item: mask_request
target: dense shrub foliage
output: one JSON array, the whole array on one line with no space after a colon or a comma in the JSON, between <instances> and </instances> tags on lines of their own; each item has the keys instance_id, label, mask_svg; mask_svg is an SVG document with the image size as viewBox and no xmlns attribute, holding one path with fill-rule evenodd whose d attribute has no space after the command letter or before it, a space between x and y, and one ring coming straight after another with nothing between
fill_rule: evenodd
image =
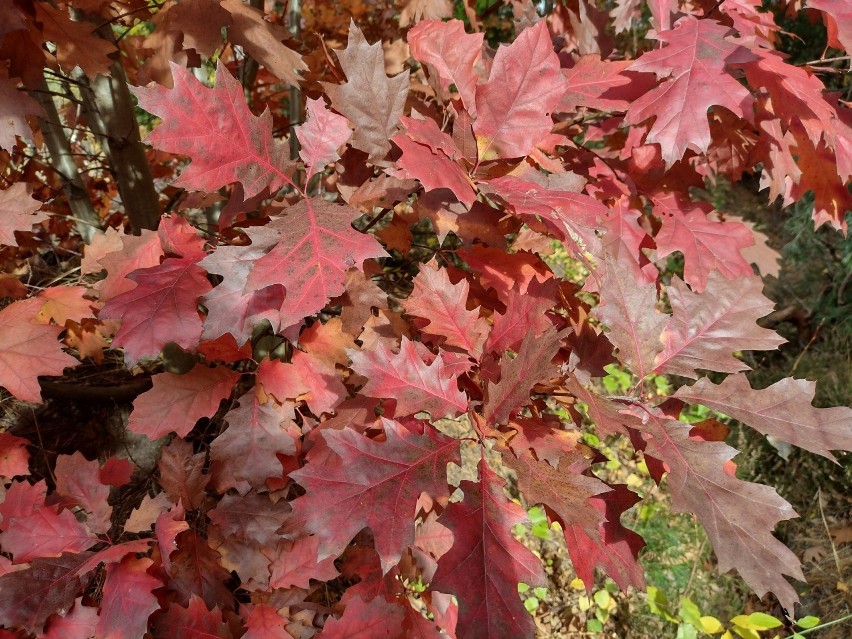
<instances>
[{"instance_id":1,"label":"dense shrub foliage","mask_svg":"<svg viewBox=\"0 0 852 639\"><path fill-rule=\"evenodd\" d=\"M780 52L781 28L757 0L539 3L480 3L439 0L361 3L275 2L101 0L9 1L0 5L1 291L12 300L0 312L0 385L20 402L40 403L46 396L133 403L113 450L60 452L13 431L0 434L0 621L2 637L311 637L532 637L535 627L517 588L545 585L541 561L511 534L527 513L506 491L508 477L526 505L538 505L561 527L576 573L590 587L599 568L622 587L645 585L637 554L643 541L619 519L640 497L592 474L600 455L580 434L626 437L657 482L666 478L675 510L694 514L707 531L722 571L735 569L760 597L771 591L793 615L800 562L772 533L795 512L772 488L738 479L722 422L680 420L689 406L703 406L775 438L824 456L852 447L852 408L813 408L814 382L790 377L761 390L750 387L739 352L777 349L783 339L757 322L773 310L760 279L776 267L772 253L749 224L698 199L707 182L756 176L769 201L813 198L813 221L845 233L852 172L852 117L836 77L850 67L852 13L842 0L793 1L782 9L825 25L828 48L820 59L793 64ZM121 357L129 373L95 389L75 370L105 368ZM598 382L612 363L633 376L629 394L612 395ZM553 271L554 240L571 256L571 276ZM673 375L677 391L662 397L650 379Z\"/></svg>"}]
</instances>

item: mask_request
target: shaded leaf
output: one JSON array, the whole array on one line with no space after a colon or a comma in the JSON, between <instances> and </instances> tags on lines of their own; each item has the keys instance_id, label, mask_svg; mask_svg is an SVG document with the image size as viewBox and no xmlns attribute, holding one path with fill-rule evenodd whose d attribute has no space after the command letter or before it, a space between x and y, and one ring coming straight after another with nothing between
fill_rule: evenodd
<instances>
[{"instance_id":1,"label":"shaded leaf","mask_svg":"<svg viewBox=\"0 0 852 639\"><path fill-rule=\"evenodd\" d=\"M812 406L816 383L805 379L785 378L764 389L758 390L752 389L746 376L740 374L728 376L716 386L708 378L701 378L694 385L680 387L674 396L690 403L701 404L739 420L765 435L770 435L794 445L834 460L831 450L852 450L852 408L845 407L817 408Z\"/></svg>"},{"instance_id":2,"label":"shaded leaf","mask_svg":"<svg viewBox=\"0 0 852 639\"><path fill-rule=\"evenodd\" d=\"M180 437L185 437L192 429L198 420L204 417L212 417L218 409L221 401L229 397L239 374L223 366L213 368L197 363L188 373L182 375L166 372L157 374L152 377L153 387L138 397L133 403L133 409L127 427L133 432L144 435L150 439L158 439L173 431Z\"/></svg>"},{"instance_id":3,"label":"shaded leaf","mask_svg":"<svg viewBox=\"0 0 852 639\"><path fill-rule=\"evenodd\" d=\"M441 557L431 585L435 590L455 595L459 603L459 615L456 633L457 639L489 638L515 639L533 636L535 629L533 619L524 607L517 591L517 583L523 582L531 586L546 586L546 581L540 560L511 535L512 526L527 520L524 510L509 500L503 493L503 480L483 461L479 461L480 482L462 481L460 487L464 494L463 501L449 504L438 521L451 530L454 537L453 545L449 552Z\"/></svg>"},{"instance_id":4,"label":"shaded leaf","mask_svg":"<svg viewBox=\"0 0 852 639\"><path fill-rule=\"evenodd\" d=\"M349 543L362 528L368 527L372 530L384 573L388 572L399 560L404 550L414 542L414 518L418 497L425 492L436 498L449 496L446 474L446 463L460 461L458 441L428 430L424 435L415 434L396 422L383 419L386 442L376 442L352 430L324 430L323 435L326 445L337 457L331 459L322 447L312 449L304 467L290 474L291 478L304 487L308 493L293 502L293 523L286 524L289 531L297 522L308 533L320 537L320 558L340 555Z\"/></svg>"},{"instance_id":5,"label":"shaded leaf","mask_svg":"<svg viewBox=\"0 0 852 639\"><path fill-rule=\"evenodd\" d=\"M746 350L773 350L785 341L775 331L757 326L757 319L770 313L775 305L762 295L763 281L758 277L741 277L728 283L717 271L709 274L704 293L693 292L678 278L674 277L667 289L673 313L661 337L665 347L655 360L655 370L668 374L674 374L697 379L696 368L731 373L748 370L748 366L732 356L732 352Z\"/></svg>"}]
</instances>

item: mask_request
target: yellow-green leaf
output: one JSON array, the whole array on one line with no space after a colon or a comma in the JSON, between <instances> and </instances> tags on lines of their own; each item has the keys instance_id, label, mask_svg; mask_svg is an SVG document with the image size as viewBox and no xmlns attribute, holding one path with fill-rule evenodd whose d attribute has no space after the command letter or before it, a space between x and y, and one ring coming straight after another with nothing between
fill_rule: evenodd
<instances>
[{"instance_id":1,"label":"yellow-green leaf","mask_svg":"<svg viewBox=\"0 0 852 639\"><path fill-rule=\"evenodd\" d=\"M700 619L700 629L707 634L714 634L724 632L724 625L716 618L712 616L702 616Z\"/></svg>"}]
</instances>

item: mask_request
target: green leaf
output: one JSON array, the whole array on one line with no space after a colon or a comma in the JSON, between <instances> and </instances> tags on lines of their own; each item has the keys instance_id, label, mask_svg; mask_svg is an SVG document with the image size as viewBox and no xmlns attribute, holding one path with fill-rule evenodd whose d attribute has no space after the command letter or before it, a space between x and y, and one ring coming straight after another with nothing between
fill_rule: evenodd
<instances>
[{"instance_id":1,"label":"green leaf","mask_svg":"<svg viewBox=\"0 0 852 639\"><path fill-rule=\"evenodd\" d=\"M599 633L603 631L603 624L597 619L589 619L587 622L587 631L593 633Z\"/></svg>"},{"instance_id":2,"label":"green leaf","mask_svg":"<svg viewBox=\"0 0 852 639\"><path fill-rule=\"evenodd\" d=\"M593 597L596 604L601 608L605 609L609 609L612 600L609 593L605 590L599 590L594 593Z\"/></svg>"},{"instance_id":3,"label":"green leaf","mask_svg":"<svg viewBox=\"0 0 852 639\"><path fill-rule=\"evenodd\" d=\"M680 604L679 615L683 621L697 628L701 629L701 613L696 604L687 598L682 598Z\"/></svg>"},{"instance_id":4,"label":"green leaf","mask_svg":"<svg viewBox=\"0 0 852 639\"><path fill-rule=\"evenodd\" d=\"M796 625L800 627L805 629L809 629L819 625L820 621L819 617L811 616L806 616L802 618L795 621Z\"/></svg>"},{"instance_id":5,"label":"green leaf","mask_svg":"<svg viewBox=\"0 0 852 639\"><path fill-rule=\"evenodd\" d=\"M742 628L760 631L778 627L783 625L781 621L774 617L765 613L759 612L754 612L747 616L737 616L731 621Z\"/></svg>"}]
</instances>

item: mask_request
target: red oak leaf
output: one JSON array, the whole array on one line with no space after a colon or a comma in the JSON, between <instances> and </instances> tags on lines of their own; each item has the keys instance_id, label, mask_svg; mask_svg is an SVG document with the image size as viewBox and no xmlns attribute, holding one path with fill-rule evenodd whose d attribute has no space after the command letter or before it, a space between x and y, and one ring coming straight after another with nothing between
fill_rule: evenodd
<instances>
[{"instance_id":1,"label":"red oak leaf","mask_svg":"<svg viewBox=\"0 0 852 639\"><path fill-rule=\"evenodd\" d=\"M222 275L225 279L200 299L209 312L205 316L202 336L205 340L231 334L239 344L244 344L250 338L254 326L267 319L277 331L280 326L280 311L285 295L284 287L278 283L259 289L247 289L248 277L256 261L271 250L279 240L279 233L267 227L254 227L250 231L252 242L249 246L218 246L215 251L199 261L198 265L210 273Z\"/></svg>"},{"instance_id":2,"label":"red oak leaf","mask_svg":"<svg viewBox=\"0 0 852 639\"><path fill-rule=\"evenodd\" d=\"M152 620L153 634L156 639L232 639L233 636L228 625L224 622L221 610L217 607L209 610L202 599L192 594L187 607L172 603L165 612L157 614Z\"/></svg>"},{"instance_id":3,"label":"red oak leaf","mask_svg":"<svg viewBox=\"0 0 852 639\"><path fill-rule=\"evenodd\" d=\"M292 635L285 629L289 621L285 616L281 615L275 607L264 604L257 604L252 606L245 620L245 625L248 631L241 639L291 639Z\"/></svg>"},{"instance_id":4,"label":"red oak leaf","mask_svg":"<svg viewBox=\"0 0 852 639\"><path fill-rule=\"evenodd\" d=\"M641 284L656 281L658 273L657 269L643 253L642 248L651 248L652 242L647 232L640 224L642 215L631 203L627 196L622 195L607 211L603 226L607 230L602 242L604 252L621 265L628 268L632 271L637 282Z\"/></svg>"},{"instance_id":5,"label":"red oak leaf","mask_svg":"<svg viewBox=\"0 0 852 639\"><path fill-rule=\"evenodd\" d=\"M191 529L179 534L177 538L178 550L172 553L167 587L176 593L178 602L184 606L188 606L193 596L199 596L208 608L233 609L234 605L233 592L225 585L232 575L220 565L220 554L211 549L207 541L199 536L196 531Z\"/></svg>"},{"instance_id":6,"label":"red oak leaf","mask_svg":"<svg viewBox=\"0 0 852 639\"><path fill-rule=\"evenodd\" d=\"M29 453L26 447L29 443L27 439L15 436L5 432L0 434L0 476L9 479L16 476L24 476L29 474Z\"/></svg>"},{"instance_id":7,"label":"red oak leaf","mask_svg":"<svg viewBox=\"0 0 852 639\"><path fill-rule=\"evenodd\" d=\"M493 61L489 81L476 87L477 117L473 124L480 159L525 157L550 131L553 125L551 115L565 92L565 84L560 71L560 65L545 20L525 30L510 45L500 47Z\"/></svg>"},{"instance_id":8,"label":"red oak leaf","mask_svg":"<svg viewBox=\"0 0 852 639\"><path fill-rule=\"evenodd\" d=\"M79 323L85 318L93 317L92 306L97 303L83 297L89 294L89 290L85 287L79 286L58 286L47 288L39 293L38 298L42 301L42 305L35 317L35 323L48 324L51 320L60 326L64 326L67 320L71 320Z\"/></svg>"},{"instance_id":9,"label":"red oak leaf","mask_svg":"<svg viewBox=\"0 0 852 639\"><path fill-rule=\"evenodd\" d=\"M748 425L758 431L834 460L831 450L852 450L852 407L815 408L812 404L815 392L815 382L802 379L785 378L764 389L753 390L744 374L727 376L719 385L715 385L706 378L702 378L691 386L678 389L674 396L694 404L701 404L723 413Z\"/></svg>"},{"instance_id":10,"label":"red oak leaf","mask_svg":"<svg viewBox=\"0 0 852 639\"><path fill-rule=\"evenodd\" d=\"M778 522L797 516L790 505L771 487L742 481L726 473L723 467L738 451L721 442L702 442L689 437L690 426L668 418L657 411L634 408L630 411L645 420L644 431L650 438L645 454L665 462L669 473L668 478L674 511L694 513L706 530L716 552L720 574L735 568L760 598L769 590L773 591L786 609L792 610L799 597L782 575L788 575L804 581L797 556L774 537L772 531Z\"/></svg>"},{"instance_id":11,"label":"red oak leaf","mask_svg":"<svg viewBox=\"0 0 852 639\"><path fill-rule=\"evenodd\" d=\"M310 580L327 581L336 578L339 574L334 565L335 557L331 556L324 559L319 559L320 536L312 536L299 538L292 542L286 541L279 542L270 565L271 572L270 583L270 588L287 588L294 587L308 589Z\"/></svg>"},{"instance_id":12,"label":"red oak leaf","mask_svg":"<svg viewBox=\"0 0 852 639\"><path fill-rule=\"evenodd\" d=\"M852 51L852 7L846 0L809 0L807 8L821 10L828 31L829 45L835 48L848 52Z\"/></svg>"},{"instance_id":13,"label":"red oak leaf","mask_svg":"<svg viewBox=\"0 0 852 639\"><path fill-rule=\"evenodd\" d=\"M44 506L47 492L47 487L44 479L33 485L26 481L14 481L5 491L4 499L0 504L0 531L6 531L12 518L19 517L27 517L31 515L37 510Z\"/></svg>"},{"instance_id":14,"label":"red oak leaf","mask_svg":"<svg viewBox=\"0 0 852 639\"><path fill-rule=\"evenodd\" d=\"M158 463L160 474L159 483L175 504L181 502L190 508L197 508L203 500L205 495L205 489L210 478L204 471L206 456L203 452L193 453L192 445L184 439L176 438L163 448Z\"/></svg>"},{"instance_id":15,"label":"red oak leaf","mask_svg":"<svg viewBox=\"0 0 852 639\"><path fill-rule=\"evenodd\" d=\"M277 455L295 455L297 451L293 435L285 429L294 417L292 404L281 405L275 402L261 403L256 392L250 392L239 399L239 407L231 410L224 417L229 427L212 442L210 454L214 463L212 471L215 486L222 491L237 486L239 482L247 482L251 487L260 488L265 486L268 478L280 477L284 471Z\"/></svg>"},{"instance_id":16,"label":"red oak leaf","mask_svg":"<svg viewBox=\"0 0 852 639\"><path fill-rule=\"evenodd\" d=\"M481 58L484 33L466 34L463 21L457 20L443 22L432 20L423 20L408 32L407 39L413 57L420 62L429 64L437 74L443 92L449 93L451 86L455 86L465 108L472 117L476 117L475 91L478 80L475 69Z\"/></svg>"},{"instance_id":17,"label":"red oak leaf","mask_svg":"<svg viewBox=\"0 0 852 639\"><path fill-rule=\"evenodd\" d=\"M70 510L57 511L54 507L38 506L30 515L13 517L9 520L7 528L0 536L0 546L14 557L14 563L26 563L38 558L49 557L58 557L65 552L79 553L98 543L98 539L94 537L84 525L78 522Z\"/></svg>"},{"instance_id":18,"label":"red oak leaf","mask_svg":"<svg viewBox=\"0 0 852 639\"><path fill-rule=\"evenodd\" d=\"M136 287L136 283L128 277L134 271L159 265L164 254L159 235L153 231L143 229L140 236L124 235L113 229L108 229L104 235L96 235L91 245L86 247L83 268L83 273L96 273L105 269L107 273L106 278L96 283L94 288L98 291L98 297L101 302L105 302Z\"/></svg>"},{"instance_id":19,"label":"red oak leaf","mask_svg":"<svg viewBox=\"0 0 852 639\"><path fill-rule=\"evenodd\" d=\"M400 417L426 411L435 419L456 415L468 409L468 399L457 387L457 377L448 372L448 365L444 358L444 353L439 353L429 365L424 363L417 351L414 342L403 336L399 352L395 355L383 344L379 343L374 350L350 352L353 370L369 379L361 391L366 396L392 399L396 400L395 416Z\"/></svg>"},{"instance_id":20,"label":"red oak leaf","mask_svg":"<svg viewBox=\"0 0 852 639\"><path fill-rule=\"evenodd\" d=\"M562 420L553 415L546 414L540 417L520 418L511 421L509 425L516 433L509 442L509 446L516 456L520 457L530 450L534 451L536 460L548 462L554 468L558 467L561 459L566 453L575 453L580 434L575 430L565 430Z\"/></svg>"},{"instance_id":21,"label":"red oak leaf","mask_svg":"<svg viewBox=\"0 0 852 639\"><path fill-rule=\"evenodd\" d=\"M230 40L244 49L248 55L259 62L278 78L293 86L298 86L300 78L297 72L307 70L307 65L300 54L280 42L291 37L290 31L284 26L266 20L264 12L239 0L221 0L220 6L230 13L231 21L227 31Z\"/></svg>"},{"instance_id":22,"label":"red oak leaf","mask_svg":"<svg viewBox=\"0 0 852 639\"><path fill-rule=\"evenodd\" d=\"M461 155L451 137L439 130L436 123L432 119L418 120L402 116L401 120L406 131L393 137L392 141L402 150L402 155L396 163L402 169L401 176L419 179L426 191L448 189L466 206L471 206L476 198L471 180L467 173L455 160Z\"/></svg>"},{"instance_id":23,"label":"red oak leaf","mask_svg":"<svg viewBox=\"0 0 852 639\"><path fill-rule=\"evenodd\" d=\"M109 300L99 314L100 319L121 319L122 324L113 341L114 346L124 348L126 364L131 365L143 358L156 357L167 343L173 342L185 349L193 349L199 342L202 330L202 320L197 311L198 299L212 289L203 271L196 263L198 256L186 258L168 258L160 265L135 271L127 276L138 283L136 287Z\"/></svg>"},{"instance_id":24,"label":"red oak leaf","mask_svg":"<svg viewBox=\"0 0 852 639\"><path fill-rule=\"evenodd\" d=\"M135 464L126 459L110 456L100 469L98 477L100 482L106 485L116 487L121 487L129 483L136 468Z\"/></svg>"},{"instance_id":25,"label":"red oak leaf","mask_svg":"<svg viewBox=\"0 0 852 639\"><path fill-rule=\"evenodd\" d=\"M4 122L4 127L0 131L0 148L11 152L16 143L16 136L31 142L33 135L32 130L26 120L28 116L44 117L44 112L40 105L23 91L19 90L17 81L9 78L5 68L0 70L0 121ZM0 241L0 245L6 242Z\"/></svg>"},{"instance_id":26,"label":"red oak leaf","mask_svg":"<svg viewBox=\"0 0 852 639\"><path fill-rule=\"evenodd\" d=\"M47 220L48 216L44 213L37 213L43 204L31 197L29 193L29 188L25 182L18 182L13 184L7 189L0 191L0 216L4 222L0 226L0 245L19 246L15 237L15 232L31 232L33 224L39 224Z\"/></svg>"},{"instance_id":27,"label":"red oak leaf","mask_svg":"<svg viewBox=\"0 0 852 639\"><path fill-rule=\"evenodd\" d=\"M321 98L316 100L308 98L306 101L307 119L305 123L295 128L295 132L301 146L300 155L307 168L306 178L308 182L314 174L323 169L326 165L339 159L338 150L348 141L352 134L349 122L346 118L333 112L326 108L325 103Z\"/></svg>"},{"instance_id":28,"label":"red oak leaf","mask_svg":"<svg viewBox=\"0 0 852 639\"><path fill-rule=\"evenodd\" d=\"M277 360L263 360L257 371L257 379L268 393L272 394L281 402L299 399L304 401L315 415L332 412L349 394L335 370L335 362L324 361L321 357L295 349L291 363L282 363Z\"/></svg>"},{"instance_id":29,"label":"red oak leaf","mask_svg":"<svg viewBox=\"0 0 852 639\"><path fill-rule=\"evenodd\" d=\"M177 536L184 531L189 529L189 525L185 520L186 513L180 500L177 505L159 514L156 520L154 528L155 533L163 567L168 572L171 566L170 556L177 548Z\"/></svg>"},{"instance_id":30,"label":"red oak leaf","mask_svg":"<svg viewBox=\"0 0 852 639\"><path fill-rule=\"evenodd\" d=\"M78 594L89 582L88 576L79 572L79 568L88 560L91 553L64 553L58 558L36 558L29 567L23 570L7 573L0 576L0 618L6 626L23 628L34 634L40 634L48 617L61 611L70 610Z\"/></svg>"},{"instance_id":31,"label":"red oak leaf","mask_svg":"<svg viewBox=\"0 0 852 639\"><path fill-rule=\"evenodd\" d=\"M515 471L517 475L519 488L529 504L542 504L551 515L556 515L564 531L571 527L580 527L591 537L597 537L598 526L604 522L603 515L591 506L589 499L611 489L599 479L583 474L590 468L590 462L576 451L565 452L555 467L537 459L528 451L524 451L516 456L505 450L502 457L504 463Z\"/></svg>"},{"instance_id":32,"label":"red oak leaf","mask_svg":"<svg viewBox=\"0 0 852 639\"><path fill-rule=\"evenodd\" d=\"M560 347L561 341L567 332L557 332L556 328L551 326L542 335L537 337L531 332L527 333L515 357L511 360L505 355L501 358L499 383L489 382L487 389L483 415L489 424L493 426L505 423L513 412L530 402L530 391L535 384L548 379L556 374L556 367L550 364Z\"/></svg>"},{"instance_id":33,"label":"red oak leaf","mask_svg":"<svg viewBox=\"0 0 852 639\"><path fill-rule=\"evenodd\" d=\"M100 481L100 464L96 461L89 461L78 451L71 455L58 455L54 472L56 482L55 495L62 498L63 505L68 507L79 506L89 513L85 523L96 534L104 534L110 529L112 508L108 503L110 489Z\"/></svg>"},{"instance_id":34,"label":"red oak leaf","mask_svg":"<svg viewBox=\"0 0 852 639\"><path fill-rule=\"evenodd\" d=\"M407 314L422 318L428 322L421 330L422 334L443 338L443 345L457 347L477 359L481 355L483 342L488 334L488 325L485 319L480 317L478 310L470 310L466 308L470 286L465 278L453 285L446 269L439 269L436 263L432 262L421 266L417 275L414 279L414 289L403 305Z\"/></svg>"},{"instance_id":35,"label":"red oak leaf","mask_svg":"<svg viewBox=\"0 0 852 639\"><path fill-rule=\"evenodd\" d=\"M406 610L399 604L387 601L384 597L378 596L366 602L360 597L351 597L343 614L339 619L328 618L319 639L371 639L377 637L381 637L389 639L402 639L407 636L403 629L403 622L405 618Z\"/></svg>"},{"instance_id":36,"label":"red oak leaf","mask_svg":"<svg viewBox=\"0 0 852 639\"><path fill-rule=\"evenodd\" d=\"M192 429L198 420L204 417L212 417L218 409L220 402L229 397L239 374L223 366L212 368L197 363L188 373L180 375L166 372L152 376L153 387L138 397L133 403L133 409L127 427L133 432L144 435L151 439L158 439L170 432L174 432L181 437L185 437Z\"/></svg>"},{"instance_id":37,"label":"red oak leaf","mask_svg":"<svg viewBox=\"0 0 852 639\"><path fill-rule=\"evenodd\" d=\"M335 52L348 81L341 85L322 83L334 109L347 118L355 127L352 146L369 154L369 161L381 161L390 149L390 139L396 127L407 97L409 84L409 74L407 70L391 78L386 75L384 56L381 43L368 44L362 32L352 20L349 29L347 48Z\"/></svg>"},{"instance_id":38,"label":"red oak leaf","mask_svg":"<svg viewBox=\"0 0 852 639\"><path fill-rule=\"evenodd\" d=\"M39 375L61 375L66 367L76 366L79 362L74 358L62 351L61 345L56 339L63 328L58 326L33 324L33 320L42 303L37 297L14 302L0 310L0 384L20 401L41 402L41 391L38 381Z\"/></svg>"},{"instance_id":39,"label":"red oak leaf","mask_svg":"<svg viewBox=\"0 0 852 639\"><path fill-rule=\"evenodd\" d=\"M288 502L281 500L273 502L268 493L259 493L251 491L244 495L234 494L225 495L213 510L208 511L209 518L219 527L223 534L248 541L253 541L264 547L270 547L281 537L275 533L280 528L291 509Z\"/></svg>"},{"instance_id":40,"label":"red oak leaf","mask_svg":"<svg viewBox=\"0 0 852 639\"><path fill-rule=\"evenodd\" d=\"M259 118L253 115L246 104L243 87L221 62L217 65L215 88L209 89L199 82L189 69L170 63L175 86L172 90L159 85L146 88L134 87L133 91L143 109L161 117L164 121L145 139L148 143L163 151L189 156L193 161L174 184L188 189L211 192L233 182L241 182L247 199L266 189L273 191L292 183L286 172L290 169L289 147L272 139L272 117L267 109Z\"/></svg>"},{"instance_id":41,"label":"red oak leaf","mask_svg":"<svg viewBox=\"0 0 852 639\"><path fill-rule=\"evenodd\" d=\"M641 500L639 496L629 490L623 485L617 484L602 498L593 498L589 500L593 507L597 509L606 520L598 526L598 539L591 537L580 526L572 526L564 529L566 542L573 566L578 576L586 585L588 591L593 588L595 581L594 568L599 567L625 591L630 584L641 589L645 588L644 572L636 557L644 545L642 537L620 524L620 515Z\"/></svg>"},{"instance_id":42,"label":"red oak leaf","mask_svg":"<svg viewBox=\"0 0 852 639\"><path fill-rule=\"evenodd\" d=\"M595 199L587 195L567 190L548 189L532 182L510 175L480 183L480 189L498 195L517 216L532 226L539 218L549 232L559 239L575 244L572 235L577 235L586 246L571 247L581 256L584 252L599 253L599 240L595 231L606 216L607 208Z\"/></svg>"},{"instance_id":43,"label":"red oak leaf","mask_svg":"<svg viewBox=\"0 0 852 639\"><path fill-rule=\"evenodd\" d=\"M95 607L82 605L82 598L77 598L71 610L63 616L55 614L49 618L41 639L88 639L95 636L99 610Z\"/></svg>"},{"instance_id":44,"label":"red oak leaf","mask_svg":"<svg viewBox=\"0 0 852 639\"><path fill-rule=\"evenodd\" d=\"M50 52L65 72L70 73L78 66L92 79L99 74L109 75L109 70L112 63L111 55L116 51L116 45L96 33L97 26L83 20L73 20L67 9L39 3L35 7L37 20L41 24L42 34L45 40L53 41L57 46Z\"/></svg>"},{"instance_id":45,"label":"red oak leaf","mask_svg":"<svg viewBox=\"0 0 852 639\"><path fill-rule=\"evenodd\" d=\"M335 204L321 198L300 201L286 211L286 216L275 218L267 227L278 233L278 242L270 252L256 260L247 280L246 291L259 290L278 283L286 288L286 297L281 308L280 326L290 326L322 309L330 299L343 293L348 269L360 265L366 260L387 255L373 237L356 231L351 224L360 214L347 206Z\"/></svg>"},{"instance_id":46,"label":"red oak leaf","mask_svg":"<svg viewBox=\"0 0 852 639\"><path fill-rule=\"evenodd\" d=\"M119 563L114 563L107 566L99 617L95 636L116 639L137 639L145 634L148 628L148 617L159 608L158 600L152 591L163 586L159 579L146 572L155 563L149 558L138 559L132 556L127 556Z\"/></svg>"},{"instance_id":47,"label":"red oak leaf","mask_svg":"<svg viewBox=\"0 0 852 639\"><path fill-rule=\"evenodd\" d=\"M323 435L326 446L339 458L331 460L324 446L314 447L308 455L308 463L301 469L291 473L290 477L306 489L307 494L293 502L293 521L287 524L287 531L296 526L320 538L320 558L339 555L362 528L369 527L373 532L376 550L381 558L383 572L387 573L399 560L404 550L414 542L414 519L417 501L423 491L436 498L449 496L446 474L446 464L460 461L458 441L435 432L429 427L424 435L417 435L395 421L383 419L386 442L376 442L352 430L324 430Z\"/></svg>"},{"instance_id":48,"label":"red oak leaf","mask_svg":"<svg viewBox=\"0 0 852 639\"><path fill-rule=\"evenodd\" d=\"M606 335L619 352L619 359L626 364L635 375L642 379L653 370L655 359L663 347L660 337L668 321L668 316L656 309L657 291L655 283L637 284L631 271L623 268L617 263L609 260L601 279L600 290L601 304L593 309L592 314L610 329Z\"/></svg>"},{"instance_id":49,"label":"red oak leaf","mask_svg":"<svg viewBox=\"0 0 852 639\"><path fill-rule=\"evenodd\" d=\"M553 279L541 284L534 280L524 294L513 290L508 291L508 298L505 314L494 313L493 322L485 346L485 350L501 354L508 349L517 350L525 336L530 332L535 336L542 335L552 324L545 313L554 306L554 296L557 288Z\"/></svg>"},{"instance_id":50,"label":"red oak leaf","mask_svg":"<svg viewBox=\"0 0 852 639\"><path fill-rule=\"evenodd\" d=\"M519 582L534 586L544 586L546 581L540 560L512 536L512 526L528 520L525 511L506 497L503 491L504 482L484 461L479 462L480 482L462 481L460 487L464 494L463 502L450 503L438 521L452 531L454 538L452 549L439 559L437 570L431 584L435 590L455 595L459 603L459 616L456 631L457 639L515 639L533 636L535 627L532 617L526 610L516 590Z\"/></svg>"},{"instance_id":51,"label":"red oak leaf","mask_svg":"<svg viewBox=\"0 0 852 639\"><path fill-rule=\"evenodd\" d=\"M205 254L204 248L205 240L186 218L179 215L161 217L157 232L163 251L171 257L190 257L201 256Z\"/></svg>"},{"instance_id":52,"label":"red oak leaf","mask_svg":"<svg viewBox=\"0 0 852 639\"><path fill-rule=\"evenodd\" d=\"M826 147L823 141L816 148L806 140L797 140L796 152L798 165L802 171L802 176L798 183L790 186L785 194L785 203L789 204L802 199L808 191L812 191L814 196L813 218L816 227L829 222L833 228L846 233L846 213L852 210L852 197L846 185L846 181L838 176L837 154Z\"/></svg>"},{"instance_id":53,"label":"red oak leaf","mask_svg":"<svg viewBox=\"0 0 852 639\"><path fill-rule=\"evenodd\" d=\"M580 106L607 111L623 111L628 108L629 100L639 96L625 95L625 88L633 82L632 78L622 72L632 63L628 61L603 61L598 53L581 56L572 68L562 71L567 83L567 91L560 102L560 109L569 112L576 111Z\"/></svg>"},{"instance_id":54,"label":"red oak leaf","mask_svg":"<svg viewBox=\"0 0 852 639\"><path fill-rule=\"evenodd\" d=\"M723 106L742 118L751 120L753 99L750 92L725 70L726 65L754 58L744 47L733 44L725 39L731 30L710 19L699 19L689 16L681 19L673 29L658 32L656 38L668 46L645 53L627 69L639 72L654 72L659 79L669 79L632 102L625 117L626 124L639 124L650 118L655 118L646 138L647 143L659 143L667 168L681 158L688 148L700 153L706 152L711 141L707 112L710 107L716 105Z\"/></svg>"},{"instance_id":55,"label":"red oak leaf","mask_svg":"<svg viewBox=\"0 0 852 639\"><path fill-rule=\"evenodd\" d=\"M754 274L750 264L742 255L741 250L754 245L754 237L749 228L741 222L732 221L728 222L712 221L708 216L712 209L704 203L691 202L675 194L653 197L655 214L662 219L662 227L655 237L658 257L665 257L678 250L684 255L684 279L697 293L705 289L710 271L717 270L729 280Z\"/></svg>"},{"instance_id":56,"label":"red oak leaf","mask_svg":"<svg viewBox=\"0 0 852 639\"><path fill-rule=\"evenodd\" d=\"M800 123L813 145L817 145L824 137L829 143L834 141L838 123L837 113L830 103L823 97L825 86L812 70L785 62L785 54L756 47L752 52L756 57L746 61L743 68L750 85L768 92L771 99L771 107L774 114L783 118L787 129L793 123Z\"/></svg>"},{"instance_id":57,"label":"red oak leaf","mask_svg":"<svg viewBox=\"0 0 852 639\"><path fill-rule=\"evenodd\" d=\"M153 498L146 494L143 498L142 502L131 512L124 525L124 530L131 533L150 532L151 527L162 513L168 510L172 507L173 503L169 497L165 492L160 492Z\"/></svg>"},{"instance_id":58,"label":"red oak leaf","mask_svg":"<svg viewBox=\"0 0 852 639\"><path fill-rule=\"evenodd\" d=\"M736 351L749 350L774 350L785 341L775 331L757 326L757 320L773 311L774 303L762 295L763 282L758 276L744 277L728 282L716 271L708 276L706 288L701 294L692 291L677 277L673 278L667 290L673 313L661 337L664 347L655 360L655 370L668 374L674 374L697 379L696 369L733 373L750 369L747 365L730 354Z\"/></svg>"}]
</instances>

